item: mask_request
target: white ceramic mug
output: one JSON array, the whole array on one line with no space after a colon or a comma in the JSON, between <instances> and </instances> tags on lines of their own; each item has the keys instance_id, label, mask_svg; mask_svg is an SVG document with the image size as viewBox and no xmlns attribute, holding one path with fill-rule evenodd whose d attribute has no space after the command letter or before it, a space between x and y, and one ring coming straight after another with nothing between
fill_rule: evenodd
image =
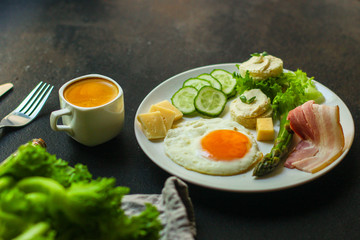
<instances>
[{"instance_id":1,"label":"white ceramic mug","mask_svg":"<svg viewBox=\"0 0 360 240\"><path fill-rule=\"evenodd\" d=\"M60 109L51 113L50 120L51 128L56 131L64 131L74 139L79 142L87 146L93 146L101 144L113 138L119 134L123 127L124 121L124 98L122 89L118 83L109 77L97 74L91 74L83 76L71 80L64 84L59 90ZM94 107L80 107L73 104L66 100L64 96L64 90L71 84L80 80L88 79L91 78L99 78L107 80L113 83L118 89L118 95L112 100L102 105ZM58 125L58 118L62 118L63 125Z\"/></svg>"}]
</instances>

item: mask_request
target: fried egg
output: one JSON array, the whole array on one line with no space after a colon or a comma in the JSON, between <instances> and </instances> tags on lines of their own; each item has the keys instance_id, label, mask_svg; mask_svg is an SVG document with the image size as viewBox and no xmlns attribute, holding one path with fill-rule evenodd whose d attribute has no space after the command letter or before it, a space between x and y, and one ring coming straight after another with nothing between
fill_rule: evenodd
<instances>
[{"instance_id":1,"label":"fried egg","mask_svg":"<svg viewBox=\"0 0 360 240\"><path fill-rule=\"evenodd\" d=\"M261 159L262 154L254 138L249 131L235 121L218 118L212 119L202 119L182 122L174 128L169 130L164 140L164 147L166 155L173 161L187 169L206 174L215 175L233 175L245 172Z\"/></svg>"}]
</instances>

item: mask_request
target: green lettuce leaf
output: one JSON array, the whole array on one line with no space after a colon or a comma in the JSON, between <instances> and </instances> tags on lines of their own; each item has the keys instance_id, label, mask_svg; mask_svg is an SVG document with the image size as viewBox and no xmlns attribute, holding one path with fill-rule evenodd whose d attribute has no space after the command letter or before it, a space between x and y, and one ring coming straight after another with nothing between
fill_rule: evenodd
<instances>
[{"instance_id":1,"label":"green lettuce leaf","mask_svg":"<svg viewBox=\"0 0 360 240\"><path fill-rule=\"evenodd\" d=\"M28 143L19 147L17 151L4 161L0 166L0 239L42 239L46 240L55 239L63 240L72 239L104 239L111 240L123 239L154 240L159 238L159 233L162 228L162 224L158 218L159 214L158 210L152 205L147 205L142 213L136 216L127 216L121 208L121 202L124 195L129 193L129 188L116 185L115 178L101 178L93 179L91 174L85 165L78 164L73 167L69 166L67 162L48 153L45 148Z\"/></svg>"},{"instance_id":2,"label":"green lettuce leaf","mask_svg":"<svg viewBox=\"0 0 360 240\"><path fill-rule=\"evenodd\" d=\"M314 100L318 103L324 102L324 98L321 92L317 90L312 78L308 78L306 73L300 70L293 72L284 72L277 77L273 77L263 80L255 80L251 78L248 71L244 77L234 72L234 76L237 80L237 85L236 90L240 96L244 91L252 89L259 89L271 99L275 119L279 119L280 117L296 107L310 100Z\"/></svg>"},{"instance_id":3,"label":"green lettuce leaf","mask_svg":"<svg viewBox=\"0 0 360 240\"><path fill-rule=\"evenodd\" d=\"M46 149L40 146L33 146L30 142L19 147L16 153L7 158L0 166L0 176L12 176L16 179L19 179L31 176L40 176L52 178L57 181L65 187L69 186L72 182L76 182L86 180L91 180L92 176L85 165L79 164L75 165L75 167L70 167L67 162L61 159L57 159L55 155L52 155L46 151Z\"/></svg>"}]
</instances>

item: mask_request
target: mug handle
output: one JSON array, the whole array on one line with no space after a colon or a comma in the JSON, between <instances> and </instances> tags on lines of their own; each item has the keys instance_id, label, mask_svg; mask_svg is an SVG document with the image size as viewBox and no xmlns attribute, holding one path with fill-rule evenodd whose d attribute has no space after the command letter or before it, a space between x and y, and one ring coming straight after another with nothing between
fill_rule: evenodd
<instances>
[{"instance_id":1,"label":"mug handle","mask_svg":"<svg viewBox=\"0 0 360 240\"><path fill-rule=\"evenodd\" d=\"M62 109L52 112L50 116L50 124L51 128L55 131L65 131L69 133L71 135L73 135L73 131L71 127L66 125L57 125L58 119L64 115L71 115L71 111L69 109L65 108L63 109Z\"/></svg>"}]
</instances>

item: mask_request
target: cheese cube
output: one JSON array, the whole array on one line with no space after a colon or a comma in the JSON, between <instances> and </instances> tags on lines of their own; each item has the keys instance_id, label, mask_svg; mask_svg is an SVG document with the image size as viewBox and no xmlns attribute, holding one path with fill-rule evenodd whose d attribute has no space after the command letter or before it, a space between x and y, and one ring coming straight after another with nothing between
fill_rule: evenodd
<instances>
[{"instance_id":1,"label":"cheese cube","mask_svg":"<svg viewBox=\"0 0 360 240\"><path fill-rule=\"evenodd\" d=\"M174 111L167 108L166 108L159 106L152 105L149 111L150 112L154 112L159 111L161 113L166 129L166 131L170 129L174 121L175 117L175 113Z\"/></svg>"},{"instance_id":2,"label":"cheese cube","mask_svg":"<svg viewBox=\"0 0 360 240\"><path fill-rule=\"evenodd\" d=\"M139 114L137 118L141 125L143 131L145 135L148 139L155 139L164 138L166 135L166 128L161 113L158 111L154 112Z\"/></svg>"},{"instance_id":3,"label":"cheese cube","mask_svg":"<svg viewBox=\"0 0 360 240\"><path fill-rule=\"evenodd\" d=\"M272 118L257 118L256 126L257 136L257 140L260 141L270 141L274 139L274 130Z\"/></svg>"},{"instance_id":4,"label":"cheese cube","mask_svg":"<svg viewBox=\"0 0 360 240\"><path fill-rule=\"evenodd\" d=\"M175 112L175 117L174 121L175 121L182 118L183 117L183 113L179 110L167 100L165 100L160 102L159 102L155 104L155 106L159 106L167 108Z\"/></svg>"}]
</instances>

